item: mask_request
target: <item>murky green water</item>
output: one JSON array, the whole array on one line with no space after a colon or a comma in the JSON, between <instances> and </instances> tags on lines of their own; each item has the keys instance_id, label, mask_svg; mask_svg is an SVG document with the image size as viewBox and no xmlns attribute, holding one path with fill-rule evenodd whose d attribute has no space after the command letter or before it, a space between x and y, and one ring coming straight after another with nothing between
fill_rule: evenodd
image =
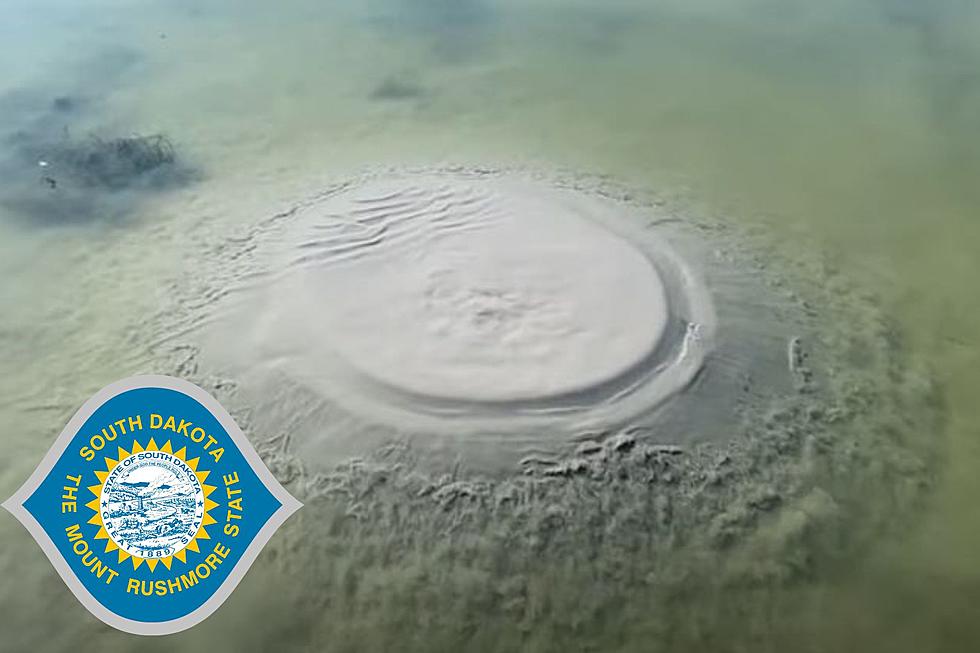
<instances>
[{"instance_id":1,"label":"murky green water","mask_svg":"<svg viewBox=\"0 0 980 653\"><path fill-rule=\"evenodd\" d=\"M6 0L0 14L0 127L28 131L58 96L77 101L71 129L165 134L202 175L198 183L126 204L122 217L51 221L0 207L0 421L4 428L0 491L6 497L26 478L71 413L96 389L128 374L153 371L153 355L137 332L165 306L173 279L197 265L182 234L230 234L339 176L380 164L530 165L607 174L637 186L697 198L719 215L774 234L787 251L821 249L839 269L868 289L897 320L913 357L927 364L943 387L946 431L929 434L942 462L937 480L917 518L859 558L798 582L740 593L678 597L672 632L645 627L642 605L608 613L599 645L587 632L579 639L603 650L886 651L967 651L980 639L980 514L974 502L980 490L980 294L980 6L968 0L835 0L819 3L734 0L589 0L365 0L361 2L175 0L171 2ZM532 632L469 630L385 620L385 605L369 615L375 639L338 639L297 616L297 601L317 606L317 587L302 587L303 573L280 574L274 565L258 565L214 618L174 640L145 642L107 630L80 608L22 528L7 514L0 521L0 650L169 650L175 644L231 650L381 650L402 633L406 650L547 650L548 638ZM480 579L433 579L457 588ZM407 610L394 599L388 615ZM282 537L301 537L299 525Z\"/></svg>"}]
</instances>

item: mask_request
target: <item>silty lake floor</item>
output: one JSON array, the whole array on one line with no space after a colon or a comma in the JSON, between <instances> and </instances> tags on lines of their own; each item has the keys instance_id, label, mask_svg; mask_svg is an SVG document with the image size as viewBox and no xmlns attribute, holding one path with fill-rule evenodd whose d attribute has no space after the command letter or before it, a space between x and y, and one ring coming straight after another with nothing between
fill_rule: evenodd
<instances>
[{"instance_id":1,"label":"silty lake floor","mask_svg":"<svg viewBox=\"0 0 980 653\"><path fill-rule=\"evenodd\" d=\"M296 649L359 650L412 636L405 648L452 651L462 640L489 651L592 643L604 649L727 650L961 650L975 640L980 520L972 507L978 488L977 337L977 173L977 9L966 3L857 2L769 7L762 3L455 3L378 1L343 10L300 1L273 9L257 3L181 3L158 9L105 2L82 9L68 2L10 3L2 28L1 90L49 99L72 95L92 110L72 134L165 134L202 174L200 183L140 197L123 218L43 228L4 208L0 222L2 391L0 409L8 434L0 480L9 493L26 477L72 411L99 386L132 373L173 369L193 377L193 356L165 365L146 341L147 325L163 326L174 292L189 294L202 243L220 243L364 166L454 163L488 166L518 164L596 172L652 192L697 197L709 214L771 239L782 259L817 258L894 322L908 365L927 370L945 400L943 428L921 430L937 469L919 503L881 496L875 516L906 514L900 526L867 543L870 524L844 536L839 549L853 553L822 562L813 573L737 590L699 582L627 590L613 571L582 586L575 568L543 564L531 586L501 581L524 571L490 566L500 583L488 583L487 565L387 564L385 545L351 547L376 537L321 504L298 517L215 618L173 641L195 647L278 641ZM169 648L171 641L142 641L105 630L78 607L17 523L0 524L4 546L2 613L19 638L2 646L77 647L80 640L102 649ZM311 533L332 522L338 527L310 567ZM433 555L481 555L479 536L474 541ZM632 559L620 550L592 566L597 572ZM647 609L653 598L677 610L664 620ZM814 498L811 514L830 504Z\"/></svg>"}]
</instances>

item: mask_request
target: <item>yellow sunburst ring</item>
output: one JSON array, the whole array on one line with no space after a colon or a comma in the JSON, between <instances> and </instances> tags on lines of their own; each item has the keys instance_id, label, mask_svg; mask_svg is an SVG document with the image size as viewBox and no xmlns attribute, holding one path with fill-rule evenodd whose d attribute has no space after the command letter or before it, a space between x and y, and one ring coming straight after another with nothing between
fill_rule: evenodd
<instances>
[{"instance_id":1,"label":"yellow sunburst ring","mask_svg":"<svg viewBox=\"0 0 980 653\"><path fill-rule=\"evenodd\" d=\"M129 452L119 446L116 458L104 457L105 469L95 471L98 482L88 488L96 498L85 505L95 513L87 523L99 526L95 539L106 540L105 553L116 551L120 563L130 558L135 569L145 562L152 572L159 562L170 570L174 559L186 564L187 551L200 553L198 540L211 539L206 527L217 522L208 512L219 505L209 498L217 487L205 484L210 471L198 469L200 458L187 459L186 446L174 452L170 440L158 447L152 437L144 448L135 440Z\"/></svg>"}]
</instances>

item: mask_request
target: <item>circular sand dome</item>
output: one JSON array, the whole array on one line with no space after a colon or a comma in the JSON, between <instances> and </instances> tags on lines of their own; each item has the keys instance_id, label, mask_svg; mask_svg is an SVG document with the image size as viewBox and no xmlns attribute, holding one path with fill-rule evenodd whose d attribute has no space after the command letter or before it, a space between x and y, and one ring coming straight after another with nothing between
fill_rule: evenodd
<instances>
[{"instance_id":1,"label":"circular sand dome","mask_svg":"<svg viewBox=\"0 0 980 653\"><path fill-rule=\"evenodd\" d=\"M289 329L311 344L305 362L317 367L330 365L334 357L365 381L426 400L494 403L547 400L613 383L652 356L663 338L671 310L655 262L630 242L560 204L517 188L431 183L414 186L375 182L314 207L296 235L294 273L277 288L287 299L264 317L265 326L279 333Z\"/></svg>"},{"instance_id":2,"label":"circular sand dome","mask_svg":"<svg viewBox=\"0 0 980 653\"><path fill-rule=\"evenodd\" d=\"M725 439L743 394L794 388L793 369L786 356L799 332L788 305L745 270L730 264L693 225L590 194L509 176L424 173L368 179L304 203L275 224L263 241L254 267L202 329L202 358L238 380L252 405L273 424L287 419L312 458L335 461L384 436L325 435L322 423L351 418L410 434L421 445L467 453L493 467L571 447L591 434L628 425L645 428L662 444Z\"/></svg>"},{"instance_id":3,"label":"circular sand dome","mask_svg":"<svg viewBox=\"0 0 980 653\"><path fill-rule=\"evenodd\" d=\"M626 198L613 181L577 176L530 181L525 173L445 171L379 173L344 183L229 235L202 220L191 242L201 243L196 265L175 283L159 322L148 326L158 367L201 384L230 409L272 470L306 503L297 536L282 545L296 564L296 605L341 587L358 586L361 623L373 625L394 596L412 597L433 578L469 579L433 596L422 615L434 620L457 609L462 595L484 617L486 606L523 605L533 585L576 598L572 609L558 601L550 622L577 634L582 614L673 605L677 595L735 587L813 577L818 565L865 546L870 538L915 509L934 472L936 440L942 429L942 398L875 299L806 243L772 243L767 235L698 216L696 207L671 208ZM317 609L301 625L335 630ZM617 592L594 592L596 577L611 579ZM352 564L323 564L325 554Z\"/></svg>"}]
</instances>

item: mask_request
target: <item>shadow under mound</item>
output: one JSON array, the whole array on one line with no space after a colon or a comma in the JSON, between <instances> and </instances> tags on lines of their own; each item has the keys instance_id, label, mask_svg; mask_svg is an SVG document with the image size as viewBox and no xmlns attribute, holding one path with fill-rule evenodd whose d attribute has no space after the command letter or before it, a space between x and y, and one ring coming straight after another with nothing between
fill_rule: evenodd
<instances>
[{"instance_id":1,"label":"shadow under mound","mask_svg":"<svg viewBox=\"0 0 980 653\"><path fill-rule=\"evenodd\" d=\"M197 172L181 162L171 141L165 136L160 134L105 138L97 135L75 140L65 130L60 138L53 140L38 139L37 135L21 131L6 140L14 153L10 160L0 163L0 168L8 182L0 193L0 202L32 223L49 225L119 219L132 212L143 195L185 186L198 178Z\"/></svg>"}]
</instances>

